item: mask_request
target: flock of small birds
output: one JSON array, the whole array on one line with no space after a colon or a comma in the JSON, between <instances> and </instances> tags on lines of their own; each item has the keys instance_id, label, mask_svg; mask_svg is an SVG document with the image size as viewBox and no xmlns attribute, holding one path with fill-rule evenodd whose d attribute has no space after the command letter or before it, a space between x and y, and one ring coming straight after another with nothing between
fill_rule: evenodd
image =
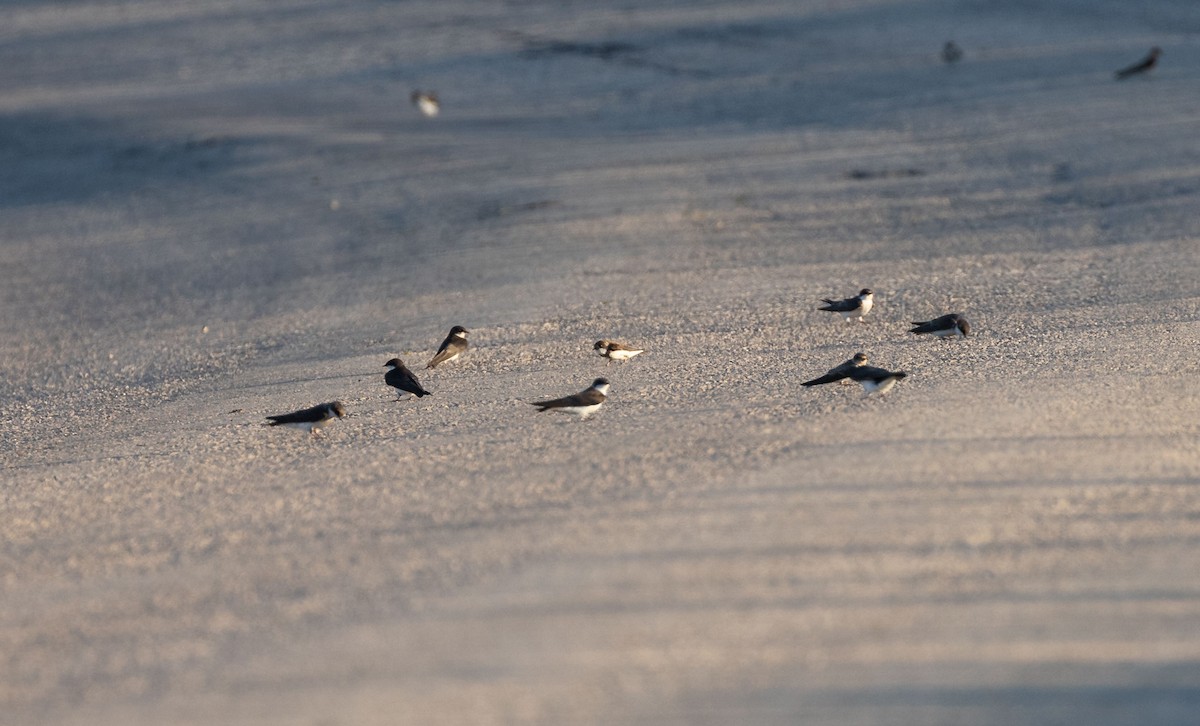
<instances>
[{"instance_id":1,"label":"flock of small birds","mask_svg":"<svg viewBox=\"0 0 1200 726\"><path fill-rule=\"evenodd\" d=\"M806 387L836 382L859 382L867 395L886 393L908 374L903 371L892 371L868 365L868 355L860 352L819 377L802 383ZM610 381L600 376L586 389L578 393L554 399L530 402L539 412L554 411L571 414L585 419L600 408L607 399ZM268 426L289 426L303 429L314 435L335 420L347 414L342 402L334 401L284 414L268 416ZM384 383L397 390L397 402L412 397L420 398L431 394L399 357L393 357L385 363ZM945 338L964 338L972 331L969 323L962 314L952 313L927 321L914 321L910 333ZM855 296L841 300L823 299L819 310L840 313L847 322L865 322L864 317L874 308L874 292L865 287ZM427 370L460 358L468 349L467 331L464 327L455 325L426 366ZM641 354L645 350L621 342L601 339L594 343L592 350L609 361L625 362Z\"/></svg>"},{"instance_id":2,"label":"flock of small birds","mask_svg":"<svg viewBox=\"0 0 1200 726\"><path fill-rule=\"evenodd\" d=\"M884 394L908 374L903 371L892 371L868 365L868 355L860 352L823 375L803 383L807 387L837 382L859 382L868 395L875 393ZM600 408L607 398L610 382L604 377L595 379L590 387L579 393L550 400L531 402L540 411L558 411L573 414L583 420ZM290 426L305 429L313 435L333 421L347 414L342 402L335 401L285 414L268 416L269 426ZM970 324L960 313L950 313L928 321L914 321L910 333L941 338L965 338L970 332ZM419 398L430 394L400 358L392 358L386 364L385 383L398 391L397 401L412 396ZM862 322L874 305L873 290L864 288L855 296L840 300L824 299L820 310L839 313L847 320ZM459 358L468 348L467 329L455 325L425 368L430 369ZM610 361L626 361L645 351L616 341L598 340L592 349ZM424 117L433 118L439 115L441 107L437 92L417 89L410 94L410 102ZM1155 68L1162 53L1160 47L1153 47L1142 60L1115 72L1115 78L1119 80L1147 73ZM951 39L944 44L939 56L947 64L956 64L964 58L965 52Z\"/></svg>"},{"instance_id":3,"label":"flock of small birds","mask_svg":"<svg viewBox=\"0 0 1200 726\"><path fill-rule=\"evenodd\" d=\"M908 374L904 371L891 371L881 368L867 365L869 359L866 353L858 352L848 360L836 366L821 376L800 384L807 387L842 381L842 383L857 382L862 385L867 395L874 393L885 394ZM971 326L965 317L958 313L951 313L926 321L913 321L910 333L920 335L931 335L941 339L964 338L970 334ZM841 314L847 322L865 322L864 317L874 308L874 293L870 288L864 288L855 296L841 300L823 299L823 305L817 309Z\"/></svg>"}]
</instances>

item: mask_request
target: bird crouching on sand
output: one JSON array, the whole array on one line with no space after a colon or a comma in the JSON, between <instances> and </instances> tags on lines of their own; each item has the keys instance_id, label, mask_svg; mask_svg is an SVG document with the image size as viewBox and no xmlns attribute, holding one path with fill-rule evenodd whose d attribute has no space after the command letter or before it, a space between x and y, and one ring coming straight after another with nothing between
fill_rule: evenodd
<instances>
[{"instance_id":1,"label":"bird crouching on sand","mask_svg":"<svg viewBox=\"0 0 1200 726\"><path fill-rule=\"evenodd\" d=\"M610 360L623 361L627 360L643 352L643 349L637 349L619 342L603 340L599 340L594 344L593 348L601 356Z\"/></svg>"},{"instance_id":2,"label":"bird crouching on sand","mask_svg":"<svg viewBox=\"0 0 1200 726\"><path fill-rule=\"evenodd\" d=\"M873 306L873 293L871 289L863 288L857 296L842 300L822 299L823 305L818 310L841 313L847 323L856 317L859 322L864 322L862 317L869 313Z\"/></svg>"},{"instance_id":3,"label":"bird crouching on sand","mask_svg":"<svg viewBox=\"0 0 1200 726\"><path fill-rule=\"evenodd\" d=\"M864 353L858 352L854 356L831 369L822 376L802 383L802 386L808 387L842 381L843 384L847 383L854 369L865 366L868 361L868 356Z\"/></svg>"},{"instance_id":4,"label":"bird crouching on sand","mask_svg":"<svg viewBox=\"0 0 1200 726\"><path fill-rule=\"evenodd\" d=\"M552 400L534 402L530 404L538 407L538 412L544 412L550 410L577 415L581 420L586 418L600 408L606 400L610 382L604 378L597 378L588 389L576 394Z\"/></svg>"},{"instance_id":5,"label":"bird crouching on sand","mask_svg":"<svg viewBox=\"0 0 1200 726\"><path fill-rule=\"evenodd\" d=\"M1115 79L1122 80L1137 75L1145 74L1156 67L1159 57L1163 53L1159 47L1152 47L1147 56L1140 61L1132 65L1115 72Z\"/></svg>"},{"instance_id":6,"label":"bird crouching on sand","mask_svg":"<svg viewBox=\"0 0 1200 726\"><path fill-rule=\"evenodd\" d=\"M335 401L285 414L266 416L270 423L264 424L270 426L285 426L307 430L311 434L315 434L334 420L346 416L346 410L341 402Z\"/></svg>"},{"instance_id":7,"label":"bird crouching on sand","mask_svg":"<svg viewBox=\"0 0 1200 726\"><path fill-rule=\"evenodd\" d=\"M397 401L404 399L406 393L419 398L431 393L424 389L416 377L405 365L401 359L393 358L383 365L390 369L385 374L385 382L390 386L398 390Z\"/></svg>"},{"instance_id":8,"label":"bird crouching on sand","mask_svg":"<svg viewBox=\"0 0 1200 726\"><path fill-rule=\"evenodd\" d=\"M971 327L968 321L961 314L951 313L928 321L920 322L916 321L912 322L913 327L909 332L915 334L929 334L939 338L949 338L953 337L964 338L970 334Z\"/></svg>"},{"instance_id":9,"label":"bird crouching on sand","mask_svg":"<svg viewBox=\"0 0 1200 726\"><path fill-rule=\"evenodd\" d=\"M461 326L456 325L452 328L435 355L425 367L430 370L443 363L455 360L468 349L467 335L468 331Z\"/></svg>"}]
</instances>

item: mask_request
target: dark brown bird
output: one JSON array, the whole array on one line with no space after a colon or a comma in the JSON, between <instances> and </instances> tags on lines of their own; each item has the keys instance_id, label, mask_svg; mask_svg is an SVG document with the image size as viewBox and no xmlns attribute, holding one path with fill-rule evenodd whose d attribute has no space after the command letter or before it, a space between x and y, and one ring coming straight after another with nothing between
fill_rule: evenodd
<instances>
[{"instance_id":1,"label":"dark brown bird","mask_svg":"<svg viewBox=\"0 0 1200 726\"><path fill-rule=\"evenodd\" d=\"M868 361L868 357L865 353L859 352L851 358L831 369L825 374L817 378L801 383L802 386L808 387L840 381L847 382L846 380L851 376L855 368L865 366Z\"/></svg>"},{"instance_id":2,"label":"dark brown bird","mask_svg":"<svg viewBox=\"0 0 1200 726\"><path fill-rule=\"evenodd\" d=\"M1126 68L1120 70L1115 73L1115 78L1119 80L1127 78L1131 76L1146 73L1156 67L1159 57L1162 53L1161 49L1156 46L1151 49L1146 57L1137 63Z\"/></svg>"},{"instance_id":3,"label":"dark brown bird","mask_svg":"<svg viewBox=\"0 0 1200 726\"><path fill-rule=\"evenodd\" d=\"M939 338L959 337L964 338L970 334L971 327L968 321L960 314L952 313L927 321L913 321L913 328L908 332L916 334L930 334Z\"/></svg>"},{"instance_id":4,"label":"dark brown bird","mask_svg":"<svg viewBox=\"0 0 1200 726\"><path fill-rule=\"evenodd\" d=\"M468 343L466 338L468 331L461 326L456 325L452 328L435 355L427 365L427 369L434 368L442 363L455 360L468 349Z\"/></svg>"}]
</instances>

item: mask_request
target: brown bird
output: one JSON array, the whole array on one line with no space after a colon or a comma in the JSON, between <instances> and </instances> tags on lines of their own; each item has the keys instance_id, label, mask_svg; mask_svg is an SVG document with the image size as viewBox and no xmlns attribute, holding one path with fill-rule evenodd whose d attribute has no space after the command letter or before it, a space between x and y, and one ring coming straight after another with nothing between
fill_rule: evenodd
<instances>
[{"instance_id":1,"label":"brown bird","mask_svg":"<svg viewBox=\"0 0 1200 726\"><path fill-rule=\"evenodd\" d=\"M432 369L442 363L455 360L468 349L468 343L466 338L468 331L460 325L452 328L435 355L427 365L427 369Z\"/></svg>"},{"instance_id":2,"label":"brown bird","mask_svg":"<svg viewBox=\"0 0 1200 726\"><path fill-rule=\"evenodd\" d=\"M627 360L643 352L643 349L638 349L619 342L604 340L599 340L594 344L593 348L598 354L611 360L623 361Z\"/></svg>"},{"instance_id":3,"label":"brown bird","mask_svg":"<svg viewBox=\"0 0 1200 726\"><path fill-rule=\"evenodd\" d=\"M1115 73L1115 78L1119 80L1127 78L1131 76L1146 73L1156 67L1159 57L1162 53L1161 49L1156 46L1151 49L1146 57L1137 63L1126 68L1120 70Z\"/></svg>"},{"instance_id":4,"label":"brown bird","mask_svg":"<svg viewBox=\"0 0 1200 726\"><path fill-rule=\"evenodd\" d=\"M916 334L930 334L936 337L945 339L951 337L965 338L971 332L971 327L966 318L959 314L952 313L927 321L913 321L913 328L908 332Z\"/></svg>"}]
</instances>

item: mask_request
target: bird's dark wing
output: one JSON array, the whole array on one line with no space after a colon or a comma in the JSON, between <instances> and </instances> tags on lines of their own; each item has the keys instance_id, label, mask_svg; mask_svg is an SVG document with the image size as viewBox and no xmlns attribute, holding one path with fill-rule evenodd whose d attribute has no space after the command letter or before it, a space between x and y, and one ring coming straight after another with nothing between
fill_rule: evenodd
<instances>
[{"instance_id":1,"label":"bird's dark wing","mask_svg":"<svg viewBox=\"0 0 1200 726\"><path fill-rule=\"evenodd\" d=\"M427 364L427 368L432 368L452 357L456 354L465 350L467 346L465 342L458 339L453 336L448 336L439 348L433 359Z\"/></svg>"},{"instance_id":2,"label":"bird's dark wing","mask_svg":"<svg viewBox=\"0 0 1200 726\"><path fill-rule=\"evenodd\" d=\"M539 411L543 411L553 408L566 408L588 406L603 403L606 398L606 396L596 389L591 388L580 393L557 399L535 402L531 402L533 405L541 407Z\"/></svg>"},{"instance_id":3,"label":"bird's dark wing","mask_svg":"<svg viewBox=\"0 0 1200 726\"><path fill-rule=\"evenodd\" d=\"M918 334L929 333L953 327L955 319L954 314L947 314L926 322L913 321L913 327L909 332Z\"/></svg>"},{"instance_id":4,"label":"bird's dark wing","mask_svg":"<svg viewBox=\"0 0 1200 726\"><path fill-rule=\"evenodd\" d=\"M425 390L410 370L403 366L389 371L385 374L385 382L389 385L403 391L414 394L419 398L430 393Z\"/></svg>"},{"instance_id":5,"label":"bird's dark wing","mask_svg":"<svg viewBox=\"0 0 1200 726\"><path fill-rule=\"evenodd\" d=\"M843 364L832 369L825 374L819 377L803 383L801 385L807 387L835 382L846 378L850 376L849 366Z\"/></svg>"},{"instance_id":6,"label":"bird's dark wing","mask_svg":"<svg viewBox=\"0 0 1200 726\"><path fill-rule=\"evenodd\" d=\"M862 366L853 369L848 375L852 380L860 382L866 380L878 382L894 377L899 378L907 376L903 371L893 372L881 368L870 366Z\"/></svg>"},{"instance_id":7,"label":"bird's dark wing","mask_svg":"<svg viewBox=\"0 0 1200 726\"><path fill-rule=\"evenodd\" d=\"M320 405L286 414L266 416L272 423L268 425L277 425L295 423L311 423L320 421L327 417L327 411L325 405Z\"/></svg>"},{"instance_id":8,"label":"bird's dark wing","mask_svg":"<svg viewBox=\"0 0 1200 726\"><path fill-rule=\"evenodd\" d=\"M837 301L829 299L822 299L826 305L819 308L821 310L839 312L847 312L859 308L861 304L859 298L851 298L843 300Z\"/></svg>"}]
</instances>

